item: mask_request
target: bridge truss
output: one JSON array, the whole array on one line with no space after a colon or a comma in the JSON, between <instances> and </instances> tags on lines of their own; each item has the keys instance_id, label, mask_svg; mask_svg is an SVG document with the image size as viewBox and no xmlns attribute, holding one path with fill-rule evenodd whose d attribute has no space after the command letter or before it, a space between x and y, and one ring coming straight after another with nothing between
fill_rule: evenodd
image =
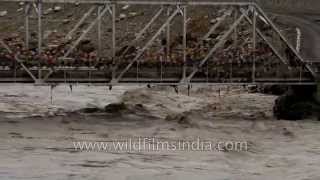
<instances>
[{"instance_id":1,"label":"bridge truss","mask_svg":"<svg viewBox=\"0 0 320 180\"><path fill-rule=\"evenodd\" d=\"M24 20L23 25L22 42L17 46L8 35L0 30L0 46L7 51L2 53L3 57L13 58L14 62L9 65L3 62L3 67L0 71L0 82L11 82L34 83L40 85L66 83L71 84L83 83L87 84L113 86L119 84L150 84L173 85L208 84L314 84L317 73L313 66L304 60L290 43L283 33L268 16L259 5L253 2L203 1L145 1L141 0L123 1L94 0L90 1L79 0L1 0L0 4L13 3L23 7L23 12L15 16ZM63 9L79 9L81 15L76 16L60 9L63 5ZM50 39L51 34L63 34L62 40ZM48 33L47 27L53 26L56 22L57 31ZM60 30L61 25L71 28L67 29ZM52 42L57 43L51 47ZM130 12L132 7L135 11Z\"/></svg>"}]
</instances>

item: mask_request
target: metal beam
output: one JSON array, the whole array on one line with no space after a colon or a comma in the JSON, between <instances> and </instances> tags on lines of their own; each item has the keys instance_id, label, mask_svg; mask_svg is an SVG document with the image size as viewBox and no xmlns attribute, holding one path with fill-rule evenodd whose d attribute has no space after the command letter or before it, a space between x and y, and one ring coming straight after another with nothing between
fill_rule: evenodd
<instances>
[{"instance_id":1,"label":"metal beam","mask_svg":"<svg viewBox=\"0 0 320 180\"><path fill-rule=\"evenodd\" d=\"M63 58L69 57L68 56L76 47L81 41L82 39L86 37L86 36L89 32L95 25L99 20L99 18L100 18L107 12L108 8L106 6L101 13L89 26L73 44L69 49L64 55Z\"/></svg>"},{"instance_id":2,"label":"metal beam","mask_svg":"<svg viewBox=\"0 0 320 180\"><path fill-rule=\"evenodd\" d=\"M183 80L186 76L187 68L187 25L188 21L187 16L187 6L184 6L183 9L183 70L182 74L183 73L182 78Z\"/></svg>"},{"instance_id":3,"label":"metal beam","mask_svg":"<svg viewBox=\"0 0 320 180\"><path fill-rule=\"evenodd\" d=\"M190 82L192 78L199 70L207 61L213 54L217 49L224 45L226 39L234 30L240 23L244 18L246 16L242 15L241 15L238 20L234 22L227 32L223 35L219 41L209 52L206 57L202 60L197 68L193 70L193 72L185 79L180 82L182 83L190 83Z\"/></svg>"},{"instance_id":4,"label":"metal beam","mask_svg":"<svg viewBox=\"0 0 320 180\"><path fill-rule=\"evenodd\" d=\"M112 67L112 78L113 80L116 76L117 63L116 58L116 4L112 4L112 62L113 60Z\"/></svg>"},{"instance_id":5,"label":"metal beam","mask_svg":"<svg viewBox=\"0 0 320 180\"><path fill-rule=\"evenodd\" d=\"M233 0L226 0L218 2L216 1L181 1L177 0L167 1L162 0L156 1L136 0L116 0L118 1L110 0L89 0L91 1L85 0L67 0L69 1L63 0L43 0L43 3L66 3L93 4L110 4L114 3L120 5L182 5L203 6L222 6L224 5L229 6L247 6L255 4L256 3L251 1L241 2L236 2ZM39 0L0 0L0 2L36 2Z\"/></svg>"},{"instance_id":6,"label":"metal beam","mask_svg":"<svg viewBox=\"0 0 320 180\"><path fill-rule=\"evenodd\" d=\"M253 50L252 55L253 57L252 58L253 62L252 67L252 79L253 83L255 81L256 71L256 28L257 16L256 11L254 7L249 7L252 8L253 14L252 31L253 29L252 36L253 36L252 39L252 46Z\"/></svg>"},{"instance_id":7,"label":"metal beam","mask_svg":"<svg viewBox=\"0 0 320 180\"><path fill-rule=\"evenodd\" d=\"M92 13L95 9L97 7L95 6L91 7L88 11L88 13L87 11L79 21L72 29L65 37L65 39L71 39L74 33L83 23Z\"/></svg>"},{"instance_id":8,"label":"metal beam","mask_svg":"<svg viewBox=\"0 0 320 180\"><path fill-rule=\"evenodd\" d=\"M37 80L37 79L24 64L18 57L16 54L14 57L16 61L17 62L21 65L23 69L27 72L34 81L35 83ZM1 40L0 41L0 45L4 47L10 54L13 54L13 52L9 46L4 42Z\"/></svg>"},{"instance_id":9,"label":"metal beam","mask_svg":"<svg viewBox=\"0 0 320 180\"><path fill-rule=\"evenodd\" d=\"M100 18L106 13L109 8L107 4L106 6L101 13L89 26L82 34L72 46L72 48L71 46L67 52L66 52L62 58L63 59L65 59L74 49L81 41L94 26L98 21L98 18L101 17ZM54 71L55 70L51 69L50 70L47 74L43 79L43 81L46 81L51 75Z\"/></svg>"},{"instance_id":10,"label":"metal beam","mask_svg":"<svg viewBox=\"0 0 320 180\"><path fill-rule=\"evenodd\" d=\"M232 12L232 10L229 10L229 11L224 13L224 15L223 15L219 18L218 22L215 23L210 29L207 34L202 37L202 40L204 40L208 39L213 32L217 29L228 16L230 16L230 11Z\"/></svg>"},{"instance_id":11,"label":"metal beam","mask_svg":"<svg viewBox=\"0 0 320 180\"><path fill-rule=\"evenodd\" d=\"M256 30L258 34L267 44L275 54L284 64L288 65L288 64L285 59L272 44L262 32L259 28L256 28ZM246 19L248 23L252 25L253 23L251 19L249 18L247 14L245 14L245 10L243 9L239 10L243 13L241 14L244 14Z\"/></svg>"},{"instance_id":12,"label":"metal beam","mask_svg":"<svg viewBox=\"0 0 320 180\"><path fill-rule=\"evenodd\" d=\"M164 10L162 6L160 9L151 19L144 27L137 35L134 40L130 42L128 46L119 57L120 58L121 58L127 53L130 48L130 46L133 46L143 35L156 20L161 14L163 11Z\"/></svg>"},{"instance_id":13,"label":"metal beam","mask_svg":"<svg viewBox=\"0 0 320 180\"><path fill-rule=\"evenodd\" d=\"M178 7L168 18L166 21L158 30L154 35L146 44L138 53L135 57L131 62L131 63L127 65L127 66L119 75L119 76L112 80L112 83L117 83L122 77L131 67L135 62L137 62L140 57L141 57L145 50L151 46L154 41L160 34L164 29L172 20L178 13L179 11Z\"/></svg>"},{"instance_id":14,"label":"metal beam","mask_svg":"<svg viewBox=\"0 0 320 180\"><path fill-rule=\"evenodd\" d=\"M304 64L307 69L312 75L313 77L317 77L317 73L307 64L305 63L303 59L300 55L295 49L289 42L281 32L275 25L262 9L256 4L254 4L254 6L263 17L268 22L275 32L279 35L282 40L290 49L295 55L302 64Z\"/></svg>"},{"instance_id":15,"label":"metal beam","mask_svg":"<svg viewBox=\"0 0 320 180\"><path fill-rule=\"evenodd\" d=\"M38 0L37 6L38 8L38 54L40 55L42 52L42 37L43 39L42 35L43 37L42 26L42 0Z\"/></svg>"},{"instance_id":16,"label":"metal beam","mask_svg":"<svg viewBox=\"0 0 320 180\"><path fill-rule=\"evenodd\" d=\"M165 54L167 62L168 60L169 62L171 58L170 55L171 47L170 49L171 39L171 26L170 21L167 25L166 32L166 54ZM168 7L167 12L167 16L170 17L171 11L171 7Z\"/></svg>"},{"instance_id":17,"label":"metal beam","mask_svg":"<svg viewBox=\"0 0 320 180\"><path fill-rule=\"evenodd\" d=\"M29 43L30 45L29 39L30 41L29 37L30 39L29 25L29 21L30 7L30 3L27 3L25 7L25 47L28 51L29 49Z\"/></svg>"},{"instance_id":18,"label":"metal beam","mask_svg":"<svg viewBox=\"0 0 320 180\"><path fill-rule=\"evenodd\" d=\"M102 20L101 22L102 16L101 17L102 6L99 6L98 9L98 23L97 27L98 35L98 57L101 58L102 56L102 34L101 30L102 26Z\"/></svg>"}]
</instances>

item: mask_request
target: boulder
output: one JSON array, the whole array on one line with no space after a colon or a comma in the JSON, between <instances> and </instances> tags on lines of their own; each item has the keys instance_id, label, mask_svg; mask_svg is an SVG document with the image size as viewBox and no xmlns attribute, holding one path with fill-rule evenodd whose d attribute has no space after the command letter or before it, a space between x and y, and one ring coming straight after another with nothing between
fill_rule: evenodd
<instances>
[{"instance_id":1,"label":"boulder","mask_svg":"<svg viewBox=\"0 0 320 180\"><path fill-rule=\"evenodd\" d=\"M53 9L54 12L58 12L62 10L62 7L60 6L55 6Z\"/></svg>"},{"instance_id":2,"label":"boulder","mask_svg":"<svg viewBox=\"0 0 320 180\"><path fill-rule=\"evenodd\" d=\"M8 13L8 11L4 10L6 11L0 11L0 17L3 17L7 15Z\"/></svg>"},{"instance_id":3,"label":"boulder","mask_svg":"<svg viewBox=\"0 0 320 180\"><path fill-rule=\"evenodd\" d=\"M122 7L122 10L127 10L130 6L131 5L126 5Z\"/></svg>"},{"instance_id":4,"label":"boulder","mask_svg":"<svg viewBox=\"0 0 320 180\"><path fill-rule=\"evenodd\" d=\"M128 109L126 104L124 103L113 103L111 104L110 104L106 106L105 107L105 112L112 113L118 113L120 112Z\"/></svg>"},{"instance_id":5,"label":"boulder","mask_svg":"<svg viewBox=\"0 0 320 180\"><path fill-rule=\"evenodd\" d=\"M313 96L315 90L313 86L297 86L295 87L291 87L289 91L288 91L283 95L276 99L275 104L273 110L274 115L277 119L294 120L300 120L308 118L315 116L319 116L320 108L320 106L316 101Z\"/></svg>"},{"instance_id":6,"label":"boulder","mask_svg":"<svg viewBox=\"0 0 320 180\"><path fill-rule=\"evenodd\" d=\"M275 95L279 95L277 96L285 94L288 90L289 87L288 86L278 85L267 85L263 86L260 88L260 92L266 94Z\"/></svg>"},{"instance_id":7,"label":"boulder","mask_svg":"<svg viewBox=\"0 0 320 180\"><path fill-rule=\"evenodd\" d=\"M119 15L119 19L122 20L126 18L128 16L126 14L122 13Z\"/></svg>"},{"instance_id":8,"label":"boulder","mask_svg":"<svg viewBox=\"0 0 320 180\"><path fill-rule=\"evenodd\" d=\"M189 116L183 113L180 113L176 114L170 114L166 116L165 120L167 121L174 122L186 128L194 126L194 123L193 125L191 118L190 120Z\"/></svg>"}]
</instances>

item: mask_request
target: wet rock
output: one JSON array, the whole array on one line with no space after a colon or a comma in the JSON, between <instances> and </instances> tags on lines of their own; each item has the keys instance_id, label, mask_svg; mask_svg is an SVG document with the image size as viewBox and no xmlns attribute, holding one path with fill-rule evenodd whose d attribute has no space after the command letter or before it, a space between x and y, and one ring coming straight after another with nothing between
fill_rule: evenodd
<instances>
[{"instance_id":1,"label":"wet rock","mask_svg":"<svg viewBox=\"0 0 320 180\"><path fill-rule=\"evenodd\" d=\"M130 5L126 5L122 7L122 10L126 10L129 9Z\"/></svg>"},{"instance_id":2,"label":"wet rock","mask_svg":"<svg viewBox=\"0 0 320 180\"><path fill-rule=\"evenodd\" d=\"M89 53L95 51L95 45L90 41L92 40L82 40L79 45L79 49L84 52Z\"/></svg>"},{"instance_id":3,"label":"wet rock","mask_svg":"<svg viewBox=\"0 0 320 180\"><path fill-rule=\"evenodd\" d=\"M286 94L281 96L277 99L276 98L275 104L273 109L274 115L277 119L294 120L300 120L308 118L314 116L318 116L318 115L320 111L320 105L314 100L313 95L314 91L314 87L310 86L302 86L298 87L291 87L291 88Z\"/></svg>"},{"instance_id":4,"label":"wet rock","mask_svg":"<svg viewBox=\"0 0 320 180\"><path fill-rule=\"evenodd\" d=\"M54 9L50 8L46 10L42 13L45 15L46 15L50 14L53 10Z\"/></svg>"},{"instance_id":5,"label":"wet rock","mask_svg":"<svg viewBox=\"0 0 320 180\"><path fill-rule=\"evenodd\" d=\"M4 10L6 11L0 11L0 17L3 17L7 15L8 13L8 11Z\"/></svg>"},{"instance_id":6,"label":"wet rock","mask_svg":"<svg viewBox=\"0 0 320 180\"><path fill-rule=\"evenodd\" d=\"M287 129L288 128L283 128L283 130L282 134L285 136L290 137L294 137L294 133Z\"/></svg>"},{"instance_id":7,"label":"wet rock","mask_svg":"<svg viewBox=\"0 0 320 180\"><path fill-rule=\"evenodd\" d=\"M258 91L258 86L256 85L249 85L247 86L248 92L253 93L257 93Z\"/></svg>"},{"instance_id":8,"label":"wet rock","mask_svg":"<svg viewBox=\"0 0 320 180\"><path fill-rule=\"evenodd\" d=\"M217 19L212 19L211 21L210 19L210 24L214 24L219 20Z\"/></svg>"},{"instance_id":9,"label":"wet rock","mask_svg":"<svg viewBox=\"0 0 320 180\"><path fill-rule=\"evenodd\" d=\"M96 107L86 107L88 108L84 108L79 111L83 113L89 113L87 114L92 113L96 113L101 111L102 110Z\"/></svg>"},{"instance_id":10,"label":"wet rock","mask_svg":"<svg viewBox=\"0 0 320 180\"><path fill-rule=\"evenodd\" d=\"M126 18L128 16L126 14L122 13L119 15L119 19L122 20Z\"/></svg>"},{"instance_id":11,"label":"wet rock","mask_svg":"<svg viewBox=\"0 0 320 180\"><path fill-rule=\"evenodd\" d=\"M62 7L60 6L55 6L53 9L54 12L58 12L62 10Z\"/></svg>"},{"instance_id":12,"label":"wet rock","mask_svg":"<svg viewBox=\"0 0 320 180\"><path fill-rule=\"evenodd\" d=\"M64 24L68 24L72 21L69 19L65 19L61 22Z\"/></svg>"},{"instance_id":13,"label":"wet rock","mask_svg":"<svg viewBox=\"0 0 320 180\"><path fill-rule=\"evenodd\" d=\"M288 90L289 87L288 86L274 85L267 85L262 87L261 86L260 91L261 93L275 95L281 95L285 94Z\"/></svg>"},{"instance_id":14,"label":"wet rock","mask_svg":"<svg viewBox=\"0 0 320 180\"><path fill-rule=\"evenodd\" d=\"M25 9L22 8L20 8L16 10L18 11L16 12L21 12Z\"/></svg>"},{"instance_id":15,"label":"wet rock","mask_svg":"<svg viewBox=\"0 0 320 180\"><path fill-rule=\"evenodd\" d=\"M268 117L266 113L261 111L257 112L247 113L240 113L240 115L242 119L251 120L256 120L267 119Z\"/></svg>"},{"instance_id":16,"label":"wet rock","mask_svg":"<svg viewBox=\"0 0 320 180\"><path fill-rule=\"evenodd\" d=\"M112 103L114 104L110 104L105 107L105 112L112 113L118 113L120 112L128 109L126 104L124 103Z\"/></svg>"},{"instance_id":17,"label":"wet rock","mask_svg":"<svg viewBox=\"0 0 320 180\"><path fill-rule=\"evenodd\" d=\"M138 15L138 13L136 12L130 12L129 15L130 17L134 17Z\"/></svg>"},{"instance_id":18,"label":"wet rock","mask_svg":"<svg viewBox=\"0 0 320 180\"><path fill-rule=\"evenodd\" d=\"M192 126L191 120L187 115L183 114L169 114L171 115L167 115L165 119L166 121L175 122L185 127L189 127Z\"/></svg>"}]
</instances>

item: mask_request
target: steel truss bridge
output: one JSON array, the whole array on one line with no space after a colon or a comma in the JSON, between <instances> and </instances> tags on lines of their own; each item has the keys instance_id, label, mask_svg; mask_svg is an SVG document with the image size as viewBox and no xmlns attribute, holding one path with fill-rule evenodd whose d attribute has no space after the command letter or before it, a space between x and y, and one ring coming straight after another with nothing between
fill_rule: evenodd
<instances>
[{"instance_id":1,"label":"steel truss bridge","mask_svg":"<svg viewBox=\"0 0 320 180\"><path fill-rule=\"evenodd\" d=\"M149 84L172 85L207 84L268 84L311 85L316 83L318 75L317 64L308 62L303 59L282 32L268 16L258 4L252 1L248 2L226 1L158 1L131 0L124 1L94 0L90 1L84 0L0 0L0 5L8 3L20 3L24 10L19 18L24 19L24 31L23 40L25 49L29 49L31 36L31 21L36 21L33 25L37 31L36 38L37 43L36 54L40 56L45 53L47 40L44 36L44 24L46 20L44 12L44 6L52 4L75 4L87 7L87 12L77 19L75 23L66 35L65 39L72 39L61 54L56 58L62 61L75 61L78 57L76 53L79 44L92 32L96 34L97 58L108 58L99 65L82 67L58 65L46 67L40 64L29 66L26 59L7 42L1 38L0 44L7 52L13 56L16 64L13 68L0 68L0 82L5 83L17 82L24 83L34 83L38 85L44 85L64 83L71 84L81 83L86 84L112 86L120 84ZM124 26L119 25L119 17L124 6L147 7L148 11L154 11L152 15L144 17L146 23L136 28L135 37L125 42L120 42L119 37L122 36ZM207 19L209 26L203 34L192 32L197 23L192 25L192 21L196 20L195 10L200 12L204 9L209 10ZM265 58L263 53L258 52L261 47L269 49L270 53ZM80 33L76 33L89 18L90 23ZM149 63L148 55L150 51L159 53L151 58L152 63ZM173 48L173 39L178 37L180 42ZM215 22L210 23L212 12L219 12L214 14ZM197 39L195 43L191 41L190 33ZM131 47L137 47L132 54L128 54ZM108 32L108 43L102 38ZM109 24L107 29L103 24L104 19ZM243 51L247 51L247 55L242 56ZM279 41L274 44L274 37ZM141 8L141 13L147 8ZM31 16L34 11L36 16ZM245 47L246 50L239 50Z\"/></svg>"}]
</instances>

